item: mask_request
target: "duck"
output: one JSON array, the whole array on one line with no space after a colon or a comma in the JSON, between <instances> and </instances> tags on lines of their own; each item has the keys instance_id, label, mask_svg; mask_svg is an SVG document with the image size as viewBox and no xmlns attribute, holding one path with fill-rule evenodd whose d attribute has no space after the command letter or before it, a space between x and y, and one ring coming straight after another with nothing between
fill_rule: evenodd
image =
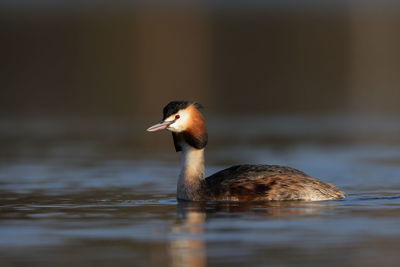
<instances>
[{"instance_id":1,"label":"duck","mask_svg":"<svg viewBox=\"0 0 400 267\"><path fill-rule=\"evenodd\" d=\"M177 199L184 201L206 201L243 202L266 201L316 201L337 200L345 198L346 194L334 185L319 180L295 168L277 165L246 164L236 165L219 171L205 178L204 154L208 139L208 133L205 119L201 111L202 105L196 102L188 101L170 101L163 109L163 118L160 122L148 128L147 132L154 132L162 130L167 130L171 132L175 150L180 153L180 171L177 186Z\"/></svg>"}]
</instances>

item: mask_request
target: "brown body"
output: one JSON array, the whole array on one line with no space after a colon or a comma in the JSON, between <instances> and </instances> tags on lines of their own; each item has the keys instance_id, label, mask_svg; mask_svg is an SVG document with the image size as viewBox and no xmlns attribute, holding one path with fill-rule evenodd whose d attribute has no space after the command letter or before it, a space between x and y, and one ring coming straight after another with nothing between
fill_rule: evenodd
<instances>
[{"instance_id":1,"label":"brown body","mask_svg":"<svg viewBox=\"0 0 400 267\"><path fill-rule=\"evenodd\" d=\"M168 128L172 133L176 151L182 153L181 162L181 171L178 182L177 191L177 198L181 200L196 201L276 201L291 200L316 201L342 199L346 194L333 185L321 181L293 168L275 165L239 165L227 168L204 179L204 149L207 143L207 131L204 119L199 110L199 105L194 103L184 101L168 103L164 110L164 117L162 122L149 128L148 131L156 131Z\"/></svg>"},{"instance_id":2,"label":"brown body","mask_svg":"<svg viewBox=\"0 0 400 267\"><path fill-rule=\"evenodd\" d=\"M288 167L273 165L237 165L219 172L205 179L202 184L201 191L202 198L211 201L267 201L295 200L314 201L321 200L342 199L346 195L336 187L328 183L322 182L315 178L313 178L298 170Z\"/></svg>"}]
</instances>

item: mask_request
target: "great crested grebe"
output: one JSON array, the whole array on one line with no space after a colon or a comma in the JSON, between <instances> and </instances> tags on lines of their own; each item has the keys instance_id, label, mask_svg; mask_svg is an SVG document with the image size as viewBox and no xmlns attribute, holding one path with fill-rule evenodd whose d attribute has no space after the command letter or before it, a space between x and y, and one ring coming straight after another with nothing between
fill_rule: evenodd
<instances>
[{"instance_id":1,"label":"great crested grebe","mask_svg":"<svg viewBox=\"0 0 400 267\"><path fill-rule=\"evenodd\" d=\"M147 131L152 132L165 129L171 131L176 151L182 152L181 161L181 170L177 186L177 199L192 201L274 201L291 200L314 201L341 199L345 197L345 193L340 190L332 184L322 182L296 169L288 167L275 165L236 165L218 172L206 178L204 176L204 150L208 139L207 130L204 118L199 110L202 106L198 103L186 101L173 101L164 107L162 121L148 128Z\"/></svg>"}]
</instances>

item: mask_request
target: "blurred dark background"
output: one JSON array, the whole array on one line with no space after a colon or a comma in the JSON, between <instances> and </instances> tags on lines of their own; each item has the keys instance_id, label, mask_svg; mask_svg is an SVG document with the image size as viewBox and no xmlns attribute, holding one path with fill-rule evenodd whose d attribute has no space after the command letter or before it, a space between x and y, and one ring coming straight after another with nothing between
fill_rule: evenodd
<instances>
[{"instance_id":1,"label":"blurred dark background","mask_svg":"<svg viewBox=\"0 0 400 267\"><path fill-rule=\"evenodd\" d=\"M0 115L42 115L151 116L160 115L161 107L171 100L195 100L204 104L209 112L218 114L235 113L260 113L265 114L294 113L371 112L396 113L400 111L400 5L394 1L243 1L174 1L166 3L162 1L44 1L0 1L1 52L0 69Z\"/></svg>"}]
</instances>

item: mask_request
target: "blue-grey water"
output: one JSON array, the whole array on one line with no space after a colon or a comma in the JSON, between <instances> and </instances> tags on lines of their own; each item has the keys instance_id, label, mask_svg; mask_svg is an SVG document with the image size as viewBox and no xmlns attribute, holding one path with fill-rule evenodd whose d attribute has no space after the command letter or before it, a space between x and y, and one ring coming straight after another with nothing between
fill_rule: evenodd
<instances>
[{"instance_id":1,"label":"blue-grey water","mask_svg":"<svg viewBox=\"0 0 400 267\"><path fill-rule=\"evenodd\" d=\"M345 200L316 202L229 203L178 203L175 198L179 154L175 153L169 133L148 133L143 130L155 121L140 119L86 118L1 118L0 123L0 237L0 266L7 266L278 266L396 266L400 260L400 126L397 119L379 116L289 116L264 117L260 116L219 117L209 120L210 142L206 153L208 174L231 165L241 163L260 163L289 165L342 188L349 195Z\"/></svg>"}]
</instances>

